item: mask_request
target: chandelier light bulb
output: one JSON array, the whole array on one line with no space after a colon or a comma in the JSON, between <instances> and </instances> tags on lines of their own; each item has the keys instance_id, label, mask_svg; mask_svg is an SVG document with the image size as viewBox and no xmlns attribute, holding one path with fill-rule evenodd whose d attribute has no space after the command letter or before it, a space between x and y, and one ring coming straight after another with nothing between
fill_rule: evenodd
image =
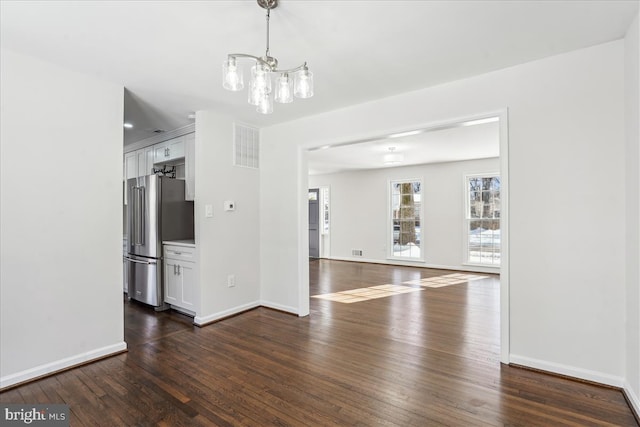
<instances>
[{"instance_id":1,"label":"chandelier light bulb","mask_svg":"<svg viewBox=\"0 0 640 427\"><path fill-rule=\"evenodd\" d=\"M255 89L260 92L269 93L271 92L271 79L268 72L263 64L255 64L251 69L251 83Z\"/></svg>"},{"instance_id":2,"label":"chandelier light bulb","mask_svg":"<svg viewBox=\"0 0 640 427\"><path fill-rule=\"evenodd\" d=\"M230 58L223 63L223 87L228 90L233 91L238 91L242 90L244 86L242 70L238 67L235 59Z\"/></svg>"},{"instance_id":3,"label":"chandelier light bulb","mask_svg":"<svg viewBox=\"0 0 640 427\"><path fill-rule=\"evenodd\" d=\"M294 93L296 97L301 98L309 98L313 96L313 73L309 72L306 68L296 74L296 77L294 83Z\"/></svg>"},{"instance_id":4,"label":"chandelier light bulb","mask_svg":"<svg viewBox=\"0 0 640 427\"><path fill-rule=\"evenodd\" d=\"M257 108L257 111L262 114L271 114L273 111L273 102L272 102L269 94L264 92L260 98Z\"/></svg>"},{"instance_id":5,"label":"chandelier light bulb","mask_svg":"<svg viewBox=\"0 0 640 427\"><path fill-rule=\"evenodd\" d=\"M275 97L275 101L281 103L290 103L293 101L292 90L292 82L287 73L281 75L277 80L276 90Z\"/></svg>"}]
</instances>

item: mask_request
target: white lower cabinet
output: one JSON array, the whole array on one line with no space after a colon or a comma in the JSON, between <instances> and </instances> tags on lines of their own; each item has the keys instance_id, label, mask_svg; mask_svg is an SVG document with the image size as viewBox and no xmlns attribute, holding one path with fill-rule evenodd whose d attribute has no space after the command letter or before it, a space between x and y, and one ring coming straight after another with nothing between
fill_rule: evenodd
<instances>
[{"instance_id":1,"label":"white lower cabinet","mask_svg":"<svg viewBox=\"0 0 640 427\"><path fill-rule=\"evenodd\" d=\"M174 307L184 309L195 315L197 310L197 283L195 253L195 248L182 246L164 245L164 301Z\"/></svg>"}]
</instances>

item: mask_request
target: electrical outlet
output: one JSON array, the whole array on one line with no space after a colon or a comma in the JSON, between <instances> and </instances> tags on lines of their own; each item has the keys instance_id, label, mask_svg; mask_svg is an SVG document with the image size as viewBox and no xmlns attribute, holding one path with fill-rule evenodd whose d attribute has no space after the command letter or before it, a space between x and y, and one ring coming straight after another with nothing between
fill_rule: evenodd
<instances>
[{"instance_id":1,"label":"electrical outlet","mask_svg":"<svg viewBox=\"0 0 640 427\"><path fill-rule=\"evenodd\" d=\"M230 273L227 277L227 283L228 287L235 287L235 275L231 274Z\"/></svg>"}]
</instances>

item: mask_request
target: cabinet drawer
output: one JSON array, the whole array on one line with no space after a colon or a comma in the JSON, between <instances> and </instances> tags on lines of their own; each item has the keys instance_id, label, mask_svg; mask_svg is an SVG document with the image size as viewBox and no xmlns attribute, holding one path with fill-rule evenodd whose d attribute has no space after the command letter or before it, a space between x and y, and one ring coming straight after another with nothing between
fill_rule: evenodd
<instances>
[{"instance_id":1,"label":"cabinet drawer","mask_svg":"<svg viewBox=\"0 0 640 427\"><path fill-rule=\"evenodd\" d=\"M196 262L196 249L188 247L180 246L168 245L164 245L164 257L168 259L180 260L185 261L192 262Z\"/></svg>"}]
</instances>

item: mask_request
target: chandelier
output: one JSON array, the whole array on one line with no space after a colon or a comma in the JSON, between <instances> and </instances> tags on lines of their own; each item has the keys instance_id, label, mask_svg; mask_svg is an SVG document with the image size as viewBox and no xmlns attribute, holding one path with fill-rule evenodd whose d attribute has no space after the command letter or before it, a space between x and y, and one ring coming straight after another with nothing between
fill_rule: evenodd
<instances>
[{"instance_id":1,"label":"chandelier","mask_svg":"<svg viewBox=\"0 0 640 427\"><path fill-rule=\"evenodd\" d=\"M229 54L227 59L223 64L223 88L232 91L241 91L244 87L244 81L243 72L237 59L245 58L255 62L250 71L250 79L248 87L248 103L256 106L258 113L269 114L273 112L272 87L271 74L278 75L275 84L275 93L274 98L276 102L285 104L293 102L293 96L300 98L309 98L313 96L313 74L308 70L306 61L298 67L287 69L278 69L278 60L270 55L269 48L269 25L270 11L278 6L278 0L257 0L258 5L266 10L266 51L264 56L260 57L239 53Z\"/></svg>"}]
</instances>

